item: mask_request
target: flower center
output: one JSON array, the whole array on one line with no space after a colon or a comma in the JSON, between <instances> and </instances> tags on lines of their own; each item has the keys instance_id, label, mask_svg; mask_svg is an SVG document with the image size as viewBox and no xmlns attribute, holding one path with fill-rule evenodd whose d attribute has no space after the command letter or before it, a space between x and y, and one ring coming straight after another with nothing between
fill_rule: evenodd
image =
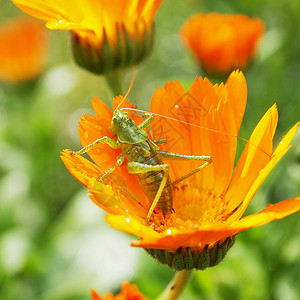
<instances>
[{"instance_id":1,"label":"flower center","mask_svg":"<svg viewBox=\"0 0 300 300\"><path fill-rule=\"evenodd\" d=\"M174 188L173 195L173 206L174 212L164 218L162 213L153 214L152 223L153 229L159 232L166 230L172 226L181 230L188 230L203 224L211 224L222 223L227 220L226 211L226 205L223 198L215 194L213 190L199 189L185 184Z\"/></svg>"}]
</instances>

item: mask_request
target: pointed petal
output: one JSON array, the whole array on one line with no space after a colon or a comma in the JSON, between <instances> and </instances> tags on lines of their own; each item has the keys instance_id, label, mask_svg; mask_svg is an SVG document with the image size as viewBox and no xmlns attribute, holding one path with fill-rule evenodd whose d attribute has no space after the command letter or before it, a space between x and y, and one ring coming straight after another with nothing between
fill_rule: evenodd
<instances>
[{"instance_id":1,"label":"pointed petal","mask_svg":"<svg viewBox=\"0 0 300 300\"><path fill-rule=\"evenodd\" d=\"M81 156L74 155L70 150L64 150L61 157L66 167L73 177L88 188L90 197L93 202L107 212L115 214L125 214L123 213L134 215L144 219L146 218L147 210L145 207L150 207L149 201L137 183L134 175L130 175L125 168L121 168L113 173L110 182L104 181L108 185L112 188L110 188L103 184L96 181L104 174L103 170L88 160ZM95 188L95 182L98 183L97 187L102 184L104 189Z\"/></svg>"},{"instance_id":2,"label":"pointed petal","mask_svg":"<svg viewBox=\"0 0 300 300\"><path fill-rule=\"evenodd\" d=\"M190 138L193 142L193 154L200 152L203 155L211 155L213 162L210 167L203 170L201 174L197 174L197 180L198 186L204 186L213 189L217 195L222 195L227 188L231 178L234 165L238 133L244 113L247 97L247 88L245 78L242 72L238 71L233 71L229 77L225 85L223 84L213 86L207 79L201 80L195 80L189 91L193 98L200 102L201 107L207 109L206 113L199 117L199 120L192 120L193 124L198 125L191 128L191 136Z\"/></svg>"},{"instance_id":3,"label":"pointed petal","mask_svg":"<svg viewBox=\"0 0 300 300\"><path fill-rule=\"evenodd\" d=\"M93 108L101 122L103 121L107 124L110 124L112 116L112 112L110 108L102 101L98 98L97 97L93 97L93 98L91 101Z\"/></svg>"},{"instance_id":4,"label":"pointed petal","mask_svg":"<svg viewBox=\"0 0 300 300\"><path fill-rule=\"evenodd\" d=\"M81 119L79 123L79 128L78 130L79 138L83 147L87 146L93 143L97 140L105 136L114 139L114 137L111 133L109 129L111 125L112 111L108 108L106 104L99 99L95 97L92 100L92 105L96 113L96 116L85 114ZM103 143L99 143L99 144L90 149L87 153L98 166L102 169L103 173L108 169L115 165L118 157L121 153L121 149L113 149L108 145Z\"/></svg>"},{"instance_id":5,"label":"pointed petal","mask_svg":"<svg viewBox=\"0 0 300 300\"><path fill-rule=\"evenodd\" d=\"M181 247L198 247L203 248L208 244L213 244L224 238L231 236L230 231L232 229L227 227L231 225L221 224L216 224L204 225L200 227L196 226L192 229L185 231L175 228L170 227L164 232L159 233L153 230L149 227L135 219L130 217L110 215L106 215L105 219L113 228L136 236L140 238L140 240L132 242L131 246L146 248L162 249L171 250L175 250Z\"/></svg>"},{"instance_id":6,"label":"pointed petal","mask_svg":"<svg viewBox=\"0 0 300 300\"><path fill-rule=\"evenodd\" d=\"M133 190L130 186L130 180L125 181L124 176L125 178L129 175L125 173L123 178L119 176L120 172L115 172L111 175L118 175L116 176L111 176L112 179L107 182L105 180L105 184L94 179L90 181L88 186L89 194L90 199L97 205L101 208L107 212L112 214L134 216L142 220L146 219L147 211L145 208L145 204L142 204L145 197L143 194L141 197L136 197L136 189Z\"/></svg>"},{"instance_id":7,"label":"pointed petal","mask_svg":"<svg viewBox=\"0 0 300 300\"><path fill-rule=\"evenodd\" d=\"M89 182L94 178L96 178L100 177L103 173L101 169L100 169L94 164L88 160L80 156L77 156L72 153L72 151L68 150L64 150L61 154L61 158L66 167L73 177L79 181L82 185L88 186Z\"/></svg>"},{"instance_id":8,"label":"pointed petal","mask_svg":"<svg viewBox=\"0 0 300 300\"><path fill-rule=\"evenodd\" d=\"M144 224L143 224L135 218L134 217L118 216L109 214L105 216L105 221L109 224L114 228L133 235L140 237L147 237L147 238L156 240L159 239L160 234Z\"/></svg>"},{"instance_id":9,"label":"pointed petal","mask_svg":"<svg viewBox=\"0 0 300 300\"><path fill-rule=\"evenodd\" d=\"M160 145L161 150L175 153L191 155L191 142L182 122L178 122L177 117L177 110L184 97L186 97L186 93L181 84L178 81L167 82L163 88L158 88L152 96L150 107L150 112L154 114L154 119L151 124L151 133L154 140L166 139L165 143ZM167 163L170 165L170 176L172 180L177 179L182 176L193 170L192 162L179 163L171 161Z\"/></svg>"},{"instance_id":10,"label":"pointed petal","mask_svg":"<svg viewBox=\"0 0 300 300\"><path fill-rule=\"evenodd\" d=\"M93 143L99 139L106 136L113 139L114 137L108 129L110 122L109 122L103 118L100 118L96 116L89 115L85 115L81 119L79 123L79 127L78 132L81 143L83 147L87 146ZM91 148L87 153L97 165L101 167L104 171L116 164L117 158L121 153L121 149L113 149L108 145L104 143L99 143Z\"/></svg>"},{"instance_id":11,"label":"pointed petal","mask_svg":"<svg viewBox=\"0 0 300 300\"><path fill-rule=\"evenodd\" d=\"M254 195L260 186L267 176L278 162L285 154L291 146L290 144L293 138L297 131L299 123L296 123L290 130L283 138L274 151L271 158L264 168L260 170L259 174L251 187L248 192L242 203L235 213L229 218L232 220L236 220L240 218L243 214L248 206Z\"/></svg>"},{"instance_id":12,"label":"pointed petal","mask_svg":"<svg viewBox=\"0 0 300 300\"><path fill-rule=\"evenodd\" d=\"M94 290L92 288L91 293L91 299L94 300L102 300L101 296Z\"/></svg>"},{"instance_id":13,"label":"pointed petal","mask_svg":"<svg viewBox=\"0 0 300 300\"><path fill-rule=\"evenodd\" d=\"M25 12L39 19L49 22L50 26L53 29L55 29L55 25L57 22L57 29L74 29L80 27L80 21L82 17L82 12L79 11L74 4L74 1L68 0L55 0L57 1L49 0L37 0L33 1L23 0L12 0L16 6L17 6ZM64 28L65 25L68 28Z\"/></svg>"},{"instance_id":14,"label":"pointed petal","mask_svg":"<svg viewBox=\"0 0 300 300\"><path fill-rule=\"evenodd\" d=\"M228 205L228 211L234 210L244 199L247 193L256 179L260 172L270 160L271 158L273 147L273 141L278 119L278 113L276 105L273 105L265 114L255 128L241 156L236 167L228 190L226 193L226 201L230 201Z\"/></svg>"},{"instance_id":15,"label":"pointed petal","mask_svg":"<svg viewBox=\"0 0 300 300\"><path fill-rule=\"evenodd\" d=\"M243 218L231 224L235 228L236 232L240 232L250 228L257 227L268 223L275 220L281 219L296 212L300 211L300 197L294 198L277 203L268 205L265 209L256 214L250 215Z\"/></svg>"},{"instance_id":16,"label":"pointed petal","mask_svg":"<svg viewBox=\"0 0 300 300\"><path fill-rule=\"evenodd\" d=\"M205 247L205 245L211 245L230 236L232 236L247 229L260 226L275 220L283 218L300 210L300 197L288 200L269 206L257 214L251 215L246 217L231 224L227 223L217 224L210 224L201 226L187 232L185 232L176 228L168 228L167 232L158 233L136 220L122 216L107 215L105 219L111 226L117 229L134 235L140 238L140 240L132 242L132 246L146 248L173 250L177 249L180 247Z\"/></svg>"},{"instance_id":17,"label":"pointed petal","mask_svg":"<svg viewBox=\"0 0 300 300\"><path fill-rule=\"evenodd\" d=\"M242 72L238 70L236 70L231 73L226 83L227 90L228 96L228 101L230 101L230 105L233 111L233 115L235 119L236 127L236 133L238 133L244 114L246 106L247 98L247 87L246 80Z\"/></svg>"}]
</instances>

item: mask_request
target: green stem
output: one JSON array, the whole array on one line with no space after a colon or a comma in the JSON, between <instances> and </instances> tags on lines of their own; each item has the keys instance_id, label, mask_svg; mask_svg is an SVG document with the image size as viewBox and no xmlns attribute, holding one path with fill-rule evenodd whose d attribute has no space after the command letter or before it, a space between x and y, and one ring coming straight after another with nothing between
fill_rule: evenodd
<instances>
[{"instance_id":1,"label":"green stem","mask_svg":"<svg viewBox=\"0 0 300 300\"><path fill-rule=\"evenodd\" d=\"M189 281L193 272L192 270L188 271L187 270L183 270L175 273L175 276L163 292L157 299L158 300L174 300L178 298L183 291L185 287Z\"/></svg>"},{"instance_id":2,"label":"green stem","mask_svg":"<svg viewBox=\"0 0 300 300\"><path fill-rule=\"evenodd\" d=\"M123 84L124 76L125 72L121 69L122 70L115 70L108 72L104 75L107 82L112 92L114 97L116 96L123 95Z\"/></svg>"}]
</instances>

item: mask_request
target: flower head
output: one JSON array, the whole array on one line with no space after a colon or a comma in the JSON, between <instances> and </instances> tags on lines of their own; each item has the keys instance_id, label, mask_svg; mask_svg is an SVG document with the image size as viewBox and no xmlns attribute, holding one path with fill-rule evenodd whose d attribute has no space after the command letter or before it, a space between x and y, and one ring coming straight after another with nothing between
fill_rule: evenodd
<instances>
[{"instance_id":1,"label":"flower head","mask_svg":"<svg viewBox=\"0 0 300 300\"><path fill-rule=\"evenodd\" d=\"M144 297L144 295L140 292L139 291L136 285L128 283L129 282L124 282L122 285L120 294L114 296L110 293L105 294L103 299L95 290L91 290L91 296L92 300L118 300L149 300L148 298Z\"/></svg>"},{"instance_id":2,"label":"flower head","mask_svg":"<svg viewBox=\"0 0 300 300\"><path fill-rule=\"evenodd\" d=\"M45 67L48 47L48 37L43 25L39 22L33 19L25 17L19 17L0 24L0 81L8 83L16 83L30 80L39 76Z\"/></svg>"},{"instance_id":3,"label":"flower head","mask_svg":"<svg viewBox=\"0 0 300 300\"><path fill-rule=\"evenodd\" d=\"M72 34L73 48L74 56L77 63L81 66L95 73L103 73L113 69L118 68L137 63L143 59L148 54L151 49L153 36L153 20L156 12L162 0L128 0L124 1L114 0L109 1L103 0L87 0L83 2L79 0L12 0L20 9L33 16L46 21L48 29L54 29L71 30Z\"/></svg>"},{"instance_id":4,"label":"flower head","mask_svg":"<svg viewBox=\"0 0 300 300\"><path fill-rule=\"evenodd\" d=\"M199 13L189 18L182 26L180 32L182 39L184 45L195 55L199 62L208 73L213 74L227 74L231 71L237 68L244 69L254 54L259 40L264 32L264 24L260 19L256 18L252 19L245 15L238 14L232 15L213 13L205 14Z\"/></svg>"},{"instance_id":5,"label":"flower head","mask_svg":"<svg viewBox=\"0 0 300 300\"><path fill-rule=\"evenodd\" d=\"M123 149L114 149L103 143L91 148L88 153L95 164L69 150L63 151L62 159L72 175L88 188L90 198L109 214L104 218L114 228L138 236L139 240L133 242L132 246L144 248L161 262L178 269L202 269L215 265L223 259L226 252L233 244L235 235L244 230L262 225L300 210L300 198L291 199L269 206L256 214L242 217L254 195L268 174L290 147L290 143L297 130L298 123L283 138L273 151L273 139L277 124L278 114L275 104L268 110L257 125L243 151L234 169L234 165L237 143L237 137L246 105L247 93L246 81L241 71L233 71L225 84L212 85L208 79L197 78L186 93L179 82L167 82L165 86L156 90L151 101L150 112L164 116L153 121L150 126L154 140L167 139L160 146L162 150L189 155L209 155L212 159L212 164L183 180L179 180L200 165L194 161L186 160L181 163L177 160L167 160L163 162L169 165L169 175L173 184L173 212L165 215L156 207L148 225L145 221L151 202L138 183L136 175L129 174L126 160L106 181L99 181L104 172L115 165ZM79 137L84 147L104 136L117 140L110 131L112 112L101 100L94 98L92 103L97 116L85 115L79 123ZM138 114L131 114L128 109L129 116L139 125ZM114 109L122 98L117 96L114 100ZM120 107L133 107L127 100Z\"/></svg>"}]
</instances>

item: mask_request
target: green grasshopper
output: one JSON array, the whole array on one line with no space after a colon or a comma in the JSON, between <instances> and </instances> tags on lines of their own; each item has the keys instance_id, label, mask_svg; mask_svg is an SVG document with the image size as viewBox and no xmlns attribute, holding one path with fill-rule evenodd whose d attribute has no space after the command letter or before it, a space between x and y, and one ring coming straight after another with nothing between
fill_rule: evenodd
<instances>
[{"instance_id":1,"label":"green grasshopper","mask_svg":"<svg viewBox=\"0 0 300 300\"><path fill-rule=\"evenodd\" d=\"M154 118L151 113L145 113L145 119L141 124L137 125L129 116L125 109L116 109L113 114L110 130L116 140L106 136L101 137L89 145L76 152L73 152L74 155L80 155L87 152L98 144L106 144L115 149L122 149L122 153L118 156L116 164L111 168L106 171L98 181L102 182L116 170L120 166L124 163L124 159L127 158L127 169L129 174L136 174L139 183L147 197L152 203L146 218L146 224L148 225L153 212L156 206L160 208L164 215L172 212L173 202L173 188L175 184L198 172L210 164L212 160L210 156L196 156L160 151L158 144L166 142L164 140L152 141L148 138L147 132L145 130L150 124ZM164 159L171 160L180 160L201 161L206 162L192 171L173 182L171 182L169 175L169 165L162 162Z\"/></svg>"}]
</instances>

